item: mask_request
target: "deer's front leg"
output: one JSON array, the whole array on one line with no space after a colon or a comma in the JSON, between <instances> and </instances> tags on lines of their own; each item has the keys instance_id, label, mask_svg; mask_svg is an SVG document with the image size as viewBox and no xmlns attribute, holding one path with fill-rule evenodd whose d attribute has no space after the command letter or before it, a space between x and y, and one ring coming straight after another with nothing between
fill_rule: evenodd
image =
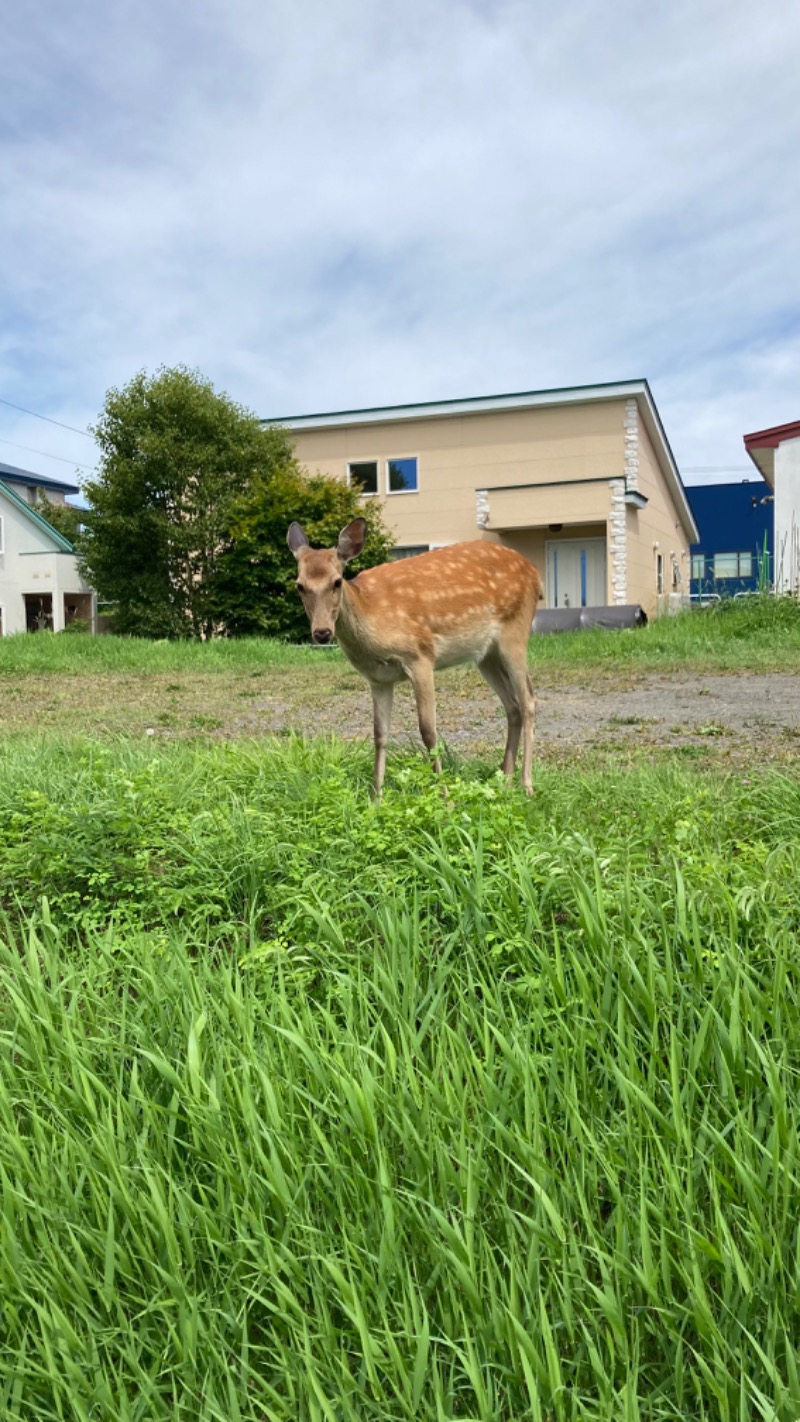
<instances>
[{"instance_id":1,"label":"deer's front leg","mask_svg":"<svg viewBox=\"0 0 800 1422\"><path fill-rule=\"evenodd\" d=\"M386 749L390 730L394 689L394 684L390 683L370 683L372 693L374 713L374 742L375 750L374 773L374 797L379 798L382 792L385 771Z\"/></svg>"},{"instance_id":2,"label":"deer's front leg","mask_svg":"<svg viewBox=\"0 0 800 1422\"><path fill-rule=\"evenodd\" d=\"M417 708L420 734L424 744L429 752L435 751L437 741L434 672L432 663L420 660L407 670L412 682ZM441 761L437 753L433 761L433 768L437 774L441 773Z\"/></svg>"}]
</instances>

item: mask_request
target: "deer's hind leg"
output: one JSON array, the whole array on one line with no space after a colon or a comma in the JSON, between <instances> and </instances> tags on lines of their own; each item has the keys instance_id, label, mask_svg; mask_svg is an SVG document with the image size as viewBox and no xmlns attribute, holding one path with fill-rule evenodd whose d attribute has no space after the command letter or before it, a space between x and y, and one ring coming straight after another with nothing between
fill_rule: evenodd
<instances>
[{"instance_id":1,"label":"deer's hind leg","mask_svg":"<svg viewBox=\"0 0 800 1422\"><path fill-rule=\"evenodd\" d=\"M503 662L496 652L492 650L478 665L478 670L497 695L506 711L508 727L506 744L502 762L502 771L509 777L513 776L522 730L522 715L514 689Z\"/></svg>"},{"instance_id":2,"label":"deer's hind leg","mask_svg":"<svg viewBox=\"0 0 800 1422\"><path fill-rule=\"evenodd\" d=\"M479 670L498 695L506 710L508 721L508 735L502 768L509 777L513 776L520 738L523 742L522 785L527 794L532 794L532 763L535 711L535 695L527 669L527 627L522 647L497 645L479 665Z\"/></svg>"}]
</instances>

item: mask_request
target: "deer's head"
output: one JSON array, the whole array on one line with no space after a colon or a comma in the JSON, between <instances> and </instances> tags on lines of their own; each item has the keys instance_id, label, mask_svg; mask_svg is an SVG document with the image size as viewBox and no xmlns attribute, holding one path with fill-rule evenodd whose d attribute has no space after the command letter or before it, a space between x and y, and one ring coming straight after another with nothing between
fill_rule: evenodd
<instances>
[{"instance_id":1,"label":"deer's head","mask_svg":"<svg viewBox=\"0 0 800 1422\"><path fill-rule=\"evenodd\" d=\"M356 518L341 531L335 549L312 550L302 526L295 522L290 525L287 535L287 543L298 563L297 587L310 621L312 641L321 645L329 644L333 637L343 595L343 573L347 562L358 556L363 547L366 534L366 521L362 518Z\"/></svg>"}]
</instances>

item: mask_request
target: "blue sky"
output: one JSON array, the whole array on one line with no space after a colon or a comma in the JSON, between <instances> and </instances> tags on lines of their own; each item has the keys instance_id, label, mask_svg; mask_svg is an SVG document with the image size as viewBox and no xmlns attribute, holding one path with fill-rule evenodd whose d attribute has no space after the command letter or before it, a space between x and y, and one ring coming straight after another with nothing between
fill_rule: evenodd
<instances>
[{"instance_id":1,"label":"blue sky","mask_svg":"<svg viewBox=\"0 0 800 1422\"><path fill-rule=\"evenodd\" d=\"M746 471L742 433L800 417L800 18L785 0L616 4L453 0L406 0L402 7L356 0L194 0L141 0L109 6L82 0L68 10L33 0L7 15L0 64L2 222L0 226L0 397L80 428L97 416L106 390L144 367L187 362L262 416L648 377L687 483L698 469ZM0 406L0 459L55 477L72 467L45 456L92 466L92 441Z\"/></svg>"}]
</instances>

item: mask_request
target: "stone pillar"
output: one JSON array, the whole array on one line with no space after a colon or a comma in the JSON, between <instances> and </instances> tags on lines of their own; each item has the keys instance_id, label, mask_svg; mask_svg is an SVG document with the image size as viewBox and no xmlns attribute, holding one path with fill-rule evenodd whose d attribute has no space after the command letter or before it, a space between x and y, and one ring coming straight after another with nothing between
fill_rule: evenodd
<instances>
[{"instance_id":1,"label":"stone pillar","mask_svg":"<svg viewBox=\"0 0 800 1422\"><path fill-rule=\"evenodd\" d=\"M611 600L614 605L625 605L627 601L627 521L625 500L626 482L624 478L608 480L611 493L611 510L608 521L608 550L611 575Z\"/></svg>"},{"instance_id":2,"label":"stone pillar","mask_svg":"<svg viewBox=\"0 0 800 1422\"><path fill-rule=\"evenodd\" d=\"M488 527L490 514L488 491L480 489L476 491L476 526L480 529Z\"/></svg>"},{"instance_id":3,"label":"stone pillar","mask_svg":"<svg viewBox=\"0 0 800 1422\"><path fill-rule=\"evenodd\" d=\"M626 400L624 424L624 439L625 443L624 468L626 486L628 490L638 490L639 454L639 439L638 406L635 398Z\"/></svg>"}]
</instances>

